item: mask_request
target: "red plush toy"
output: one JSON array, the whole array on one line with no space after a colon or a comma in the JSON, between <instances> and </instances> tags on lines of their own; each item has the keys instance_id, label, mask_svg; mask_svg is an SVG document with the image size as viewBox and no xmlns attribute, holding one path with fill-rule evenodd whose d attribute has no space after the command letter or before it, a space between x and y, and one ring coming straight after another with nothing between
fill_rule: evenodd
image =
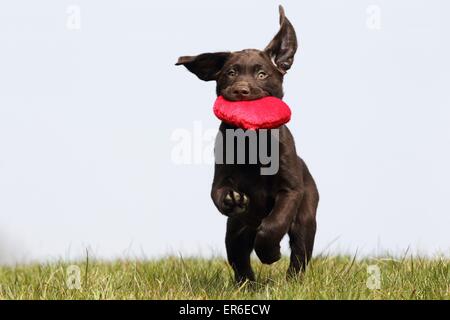
<instances>
[{"instance_id":1,"label":"red plush toy","mask_svg":"<svg viewBox=\"0 0 450 320\"><path fill-rule=\"evenodd\" d=\"M265 97L257 100L243 101L229 101L220 96L219 96L215 102L214 107L214 113L222 121L243 129L270 129L277 128L290 121L291 116L291 111L288 105L278 98L272 97Z\"/></svg>"}]
</instances>

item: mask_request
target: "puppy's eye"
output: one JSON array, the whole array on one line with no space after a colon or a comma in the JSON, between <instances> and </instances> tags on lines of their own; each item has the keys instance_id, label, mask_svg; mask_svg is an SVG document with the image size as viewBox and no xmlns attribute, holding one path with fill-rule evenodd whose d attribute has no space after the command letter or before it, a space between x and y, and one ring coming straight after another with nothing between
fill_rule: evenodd
<instances>
[{"instance_id":1,"label":"puppy's eye","mask_svg":"<svg viewBox=\"0 0 450 320\"><path fill-rule=\"evenodd\" d=\"M259 80L263 80L267 78L268 76L268 74L267 73L263 71L259 71L257 75L257 79Z\"/></svg>"},{"instance_id":2,"label":"puppy's eye","mask_svg":"<svg viewBox=\"0 0 450 320\"><path fill-rule=\"evenodd\" d=\"M234 70L229 70L227 73L228 76L231 77L235 77L237 74L238 73Z\"/></svg>"}]
</instances>

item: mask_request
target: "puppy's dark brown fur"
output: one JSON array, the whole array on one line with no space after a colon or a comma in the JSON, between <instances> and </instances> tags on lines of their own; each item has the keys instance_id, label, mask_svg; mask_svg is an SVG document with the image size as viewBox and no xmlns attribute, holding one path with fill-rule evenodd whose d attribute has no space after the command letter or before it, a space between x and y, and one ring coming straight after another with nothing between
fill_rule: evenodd
<instances>
[{"instance_id":1,"label":"puppy's dark brown fur","mask_svg":"<svg viewBox=\"0 0 450 320\"><path fill-rule=\"evenodd\" d=\"M316 229L316 213L319 197L315 183L304 161L297 155L293 138L287 126L281 126L279 130L279 171L274 175L260 175L261 164L216 164L211 196L214 203L220 212L228 217L226 239L226 247L229 262L233 269L237 281L256 280L249 261L253 248L262 263L271 264L280 259L280 242L287 233L290 239L291 253L288 275L294 275L304 270L312 254ZM283 9L280 5L280 30L264 51L250 49L237 52L222 52L180 57L177 65L183 65L201 79L207 81L215 80L217 84L217 93L232 101L257 99L267 96L283 97L282 83L284 75L292 65L297 48L297 41L294 28L285 15ZM225 130L235 128L223 122L218 130L226 137Z\"/></svg>"}]
</instances>

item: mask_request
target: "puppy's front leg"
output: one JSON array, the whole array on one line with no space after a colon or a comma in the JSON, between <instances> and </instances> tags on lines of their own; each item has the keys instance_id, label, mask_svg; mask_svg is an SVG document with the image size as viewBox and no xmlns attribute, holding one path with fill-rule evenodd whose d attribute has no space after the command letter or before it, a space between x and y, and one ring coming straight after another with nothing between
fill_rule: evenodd
<instances>
[{"instance_id":1,"label":"puppy's front leg","mask_svg":"<svg viewBox=\"0 0 450 320\"><path fill-rule=\"evenodd\" d=\"M250 202L249 198L245 193L241 192L235 188L233 181L231 178L231 167L225 165L215 164L215 170L214 179L211 192L211 197L218 210L224 215L230 217L245 213L248 211L249 203Z\"/></svg>"},{"instance_id":2,"label":"puppy's front leg","mask_svg":"<svg viewBox=\"0 0 450 320\"><path fill-rule=\"evenodd\" d=\"M274 207L271 212L262 222L257 231L255 242L255 251L262 263L271 264L277 261L281 258L280 247L280 243L283 237L288 231L291 224L295 216L302 199L303 193L304 192L291 190L283 190L277 194Z\"/></svg>"}]
</instances>

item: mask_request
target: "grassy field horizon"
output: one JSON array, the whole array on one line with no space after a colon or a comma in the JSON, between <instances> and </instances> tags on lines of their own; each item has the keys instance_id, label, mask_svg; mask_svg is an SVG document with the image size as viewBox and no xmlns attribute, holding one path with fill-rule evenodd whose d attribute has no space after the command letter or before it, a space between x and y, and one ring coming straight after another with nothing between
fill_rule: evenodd
<instances>
[{"instance_id":1,"label":"grassy field horizon","mask_svg":"<svg viewBox=\"0 0 450 320\"><path fill-rule=\"evenodd\" d=\"M224 258L186 258L171 256L164 258L146 261L134 260L98 261L60 262L44 264L35 264L12 267L0 267L0 299L169 299L353 299L450 299L450 259L443 257L428 258L408 256L402 258L386 257L356 259L351 256L316 257L312 260L306 273L297 279L286 279L285 274L288 264L287 257L271 266L265 266L255 259L253 265L257 279L257 283L247 283L239 286L234 283L232 271Z\"/></svg>"}]
</instances>

